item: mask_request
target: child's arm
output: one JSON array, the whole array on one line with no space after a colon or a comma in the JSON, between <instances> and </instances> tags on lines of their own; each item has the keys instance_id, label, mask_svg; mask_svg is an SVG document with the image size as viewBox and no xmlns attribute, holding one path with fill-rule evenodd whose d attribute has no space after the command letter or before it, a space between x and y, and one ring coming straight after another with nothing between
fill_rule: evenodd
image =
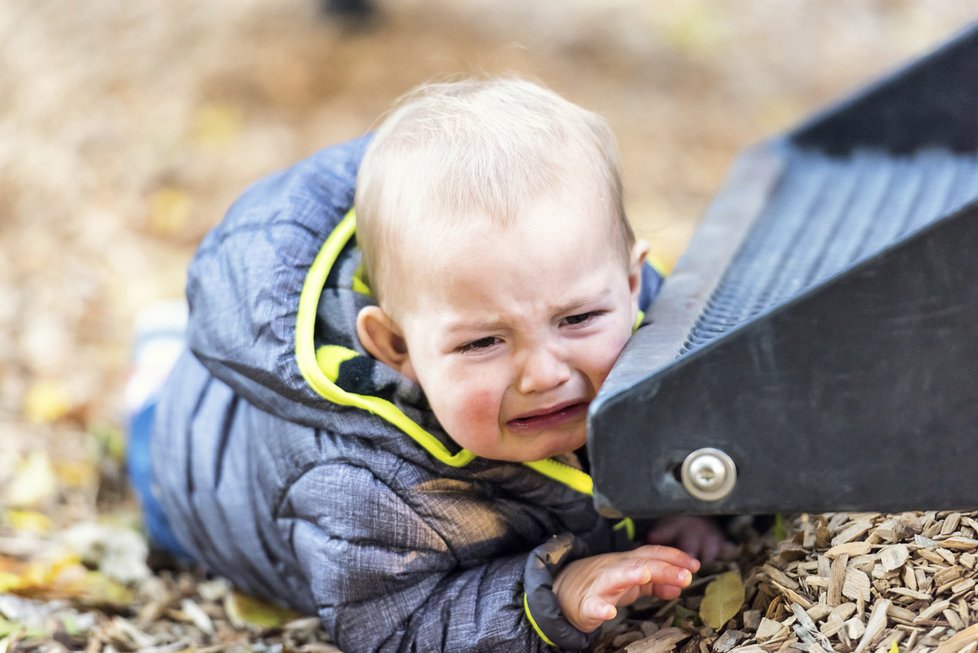
<instances>
[{"instance_id":1,"label":"child's arm","mask_svg":"<svg viewBox=\"0 0 978 653\"><path fill-rule=\"evenodd\" d=\"M479 501L462 492L417 493L404 498L365 466L332 463L310 468L291 486L276 519L280 531L288 540L318 607L318 615L343 651L385 651L545 653L554 651L536 634L523 608L523 578L529 551L518 553L493 539L503 528ZM463 548L451 532L461 521L483 529L482 542L473 541Z\"/></svg>"}]
</instances>

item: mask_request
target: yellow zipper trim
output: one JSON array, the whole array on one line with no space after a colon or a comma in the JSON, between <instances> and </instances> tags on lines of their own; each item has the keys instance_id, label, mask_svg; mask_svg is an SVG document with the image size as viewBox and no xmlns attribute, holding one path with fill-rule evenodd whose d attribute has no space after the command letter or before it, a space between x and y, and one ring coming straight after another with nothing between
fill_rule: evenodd
<instances>
[{"instance_id":1,"label":"yellow zipper trim","mask_svg":"<svg viewBox=\"0 0 978 653\"><path fill-rule=\"evenodd\" d=\"M331 269L342 250L355 233L355 212L351 209L329 236L308 271L300 296L296 321L295 357L300 373L312 389L318 394L329 401L339 405L358 408L379 416L404 432L439 461L453 467L463 467L476 457L465 448L453 454L445 445L409 418L393 403L378 397L361 395L345 391L329 379L325 371L319 366L316 356L314 337L316 313L323 287Z\"/></svg>"},{"instance_id":2,"label":"yellow zipper trim","mask_svg":"<svg viewBox=\"0 0 978 653\"><path fill-rule=\"evenodd\" d=\"M559 482L582 494L593 497L593 481L587 473L553 459L546 459L537 461L526 462L522 464L541 474Z\"/></svg>"},{"instance_id":3,"label":"yellow zipper trim","mask_svg":"<svg viewBox=\"0 0 978 653\"><path fill-rule=\"evenodd\" d=\"M548 645L555 648L557 646L541 629L534 618L529 608L527 595L524 592L523 599L524 612L537 635Z\"/></svg>"}]
</instances>

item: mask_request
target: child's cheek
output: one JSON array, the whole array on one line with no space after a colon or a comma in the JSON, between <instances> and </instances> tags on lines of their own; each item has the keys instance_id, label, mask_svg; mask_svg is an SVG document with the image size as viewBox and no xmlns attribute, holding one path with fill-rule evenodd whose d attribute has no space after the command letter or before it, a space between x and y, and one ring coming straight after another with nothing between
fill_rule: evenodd
<instances>
[{"instance_id":1,"label":"child's cheek","mask_svg":"<svg viewBox=\"0 0 978 653\"><path fill-rule=\"evenodd\" d=\"M467 393L463 400L462 408L467 416L465 421L481 431L489 424L494 426L498 424L499 417L498 402L494 392L485 388L473 390Z\"/></svg>"}]
</instances>

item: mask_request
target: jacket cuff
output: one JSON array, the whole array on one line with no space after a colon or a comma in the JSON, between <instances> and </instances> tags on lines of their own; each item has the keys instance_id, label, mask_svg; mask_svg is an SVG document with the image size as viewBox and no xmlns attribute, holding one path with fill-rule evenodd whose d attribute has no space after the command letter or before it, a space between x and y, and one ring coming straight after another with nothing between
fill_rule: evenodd
<instances>
[{"instance_id":1,"label":"jacket cuff","mask_svg":"<svg viewBox=\"0 0 978 653\"><path fill-rule=\"evenodd\" d=\"M589 549L585 541L568 533L555 536L532 551L526 563L524 574L524 610L528 620L542 640L549 645L564 650L581 650L589 647L598 632L585 633L577 629L568 622L561 611L557 597L553 590L554 577L566 563L588 555Z\"/></svg>"}]
</instances>

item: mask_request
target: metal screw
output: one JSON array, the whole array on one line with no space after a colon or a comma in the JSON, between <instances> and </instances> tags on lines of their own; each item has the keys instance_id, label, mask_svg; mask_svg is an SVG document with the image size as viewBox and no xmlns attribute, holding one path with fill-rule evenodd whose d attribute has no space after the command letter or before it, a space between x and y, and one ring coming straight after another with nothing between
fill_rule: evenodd
<instances>
[{"instance_id":1,"label":"metal screw","mask_svg":"<svg viewBox=\"0 0 978 653\"><path fill-rule=\"evenodd\" d=\"M736 483L736 467L732 459L723 451L713 448L701 448L689 454L684 461L681 468L681 477L683 486L693 497L703 501L718 501L728 496Z\"/></svg>"}]
</instances>

